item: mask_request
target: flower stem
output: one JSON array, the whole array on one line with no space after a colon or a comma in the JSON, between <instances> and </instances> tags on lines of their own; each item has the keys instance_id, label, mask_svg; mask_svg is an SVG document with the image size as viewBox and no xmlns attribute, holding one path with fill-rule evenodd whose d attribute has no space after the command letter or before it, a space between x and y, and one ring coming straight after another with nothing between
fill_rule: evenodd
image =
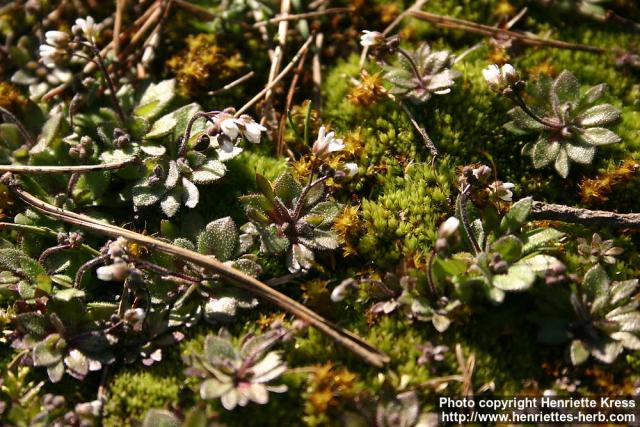
<instances>
[{"instance_id":1,"label":"flower stem","mask_svg":"<svg viewBox=\"0 0 640 427\"><path fill-rule=\"evenodd\" d=\"M178 158L181 158L185 156L188 145L188 142L191 136L192 128L198 118L204 118L209 121L212 121L212 115L215 113L209 112L205 112L201 111L194 114L190 119L185 130L184 136L179 148L178 154Z\"/></svg>"},{"instance_id":2,"label":"flower stem","mask_svg":"<svg viewBox=\"0 0 640 427\"><path fill-rule=\"evenodd\" d=\"M401 48L398 48L398 53L399 53L407 60L411 67L416 79L417 79L421 89L425 89L424 82L422 81L422 77L414 60L408 52Z\"/></svg>"},{"instance_id":3,"label":"flower stem","mask_svg":"<svg viewBox=\"0 0 640 427\"><path fill-rule=\"evenodd\" d=\"M104 78L109 88L110 96L114 107L123 126L126 122L126 117L118 100L116 96L116 88L114 83L105 65L101 55L100 50L94 43L90 45L94 53L95 61L101 70L104 76Z\"/></svg>"},{"instance_id":4,"label":"flower stem","mask_svg":"<svg viewBox=\"0 0 640 427\"><path fill-rule=\"evenodd\" d=\"M540 117L531 110L526 104L520 95L518 90L516 88L512 88L513 98L522 110L532 118L541 124L548 127L555 129L561 129L562 125L550 122Z\"/></svg>"},{"instance_id":5,"label":"flower stem","mask_svg":"<svg viewBox=\"0 0 640 427\"><path fill-rule=\"evenodd\" d=\"M474 250L474 255L478 255L481 251L481 249L470 226L467 213L466 206L467 199L471 186L467 185L461 192L458 198L458 205L460 213L462 225L466 235L472 246L473 252Z\"/></svg>"}]
</instances>

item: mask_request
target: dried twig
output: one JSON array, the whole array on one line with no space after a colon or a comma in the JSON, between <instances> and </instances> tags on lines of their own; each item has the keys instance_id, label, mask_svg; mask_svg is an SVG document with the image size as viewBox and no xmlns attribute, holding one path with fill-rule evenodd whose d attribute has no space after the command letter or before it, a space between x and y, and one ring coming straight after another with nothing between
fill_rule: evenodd
<instances>
[{"instance_id":1,"label":"dried twig","mask_svg":"<svg viewBox=\"0 0 640 427\"><path fill-rule=\"evenodd\" d=\"M608 50L600 47L571 43L557 40L547 39L532 35L528 35L523 33L499 28L451 17L415 10L411 10L409 15L422 20L427 21L435 25L442 27L462 30L486 36L504 36L518 40L523 43L538 46L544 46L562 49L575 50L589 52L597 54L605 54Z\"/></svg>"},{"instance_id":2,"label":"dried twig","mask_svg":"<svg viewBox=\"0 0 640 427\"><path fill-rule=\"evenodd\" d=\"M313 33L306 41L299 50L289 63L273 80L270 84L269 84L236 112L235 117L238 117L249 109L253 105L261 99L267 91L271 89L277 85L284 76L286 76L296 64L309 47L315 36Z\"/></svg>"},{"instance_id":3,"label":"dried twig","mask_svg":"<svg viewBox=\"0 0 640 427\"><path fill-rule=\"evenodd\" d=\"M620 228L640 228L640 213L618 213L607 211L578 208L556 204L552 204L539 201L533 201L531 218L535 220L554 220L581 224L589 226L606 226Z\"/></svg>"},{"instance_id":4,"label":"dried twig","mask_svg":"<svg viewBox=\"0 0 640 427\"><path fill-rule=\"evenodd\" d=\"M59 174L84 172L100 171L113 170L121 168L139 161L135 156L127 159L115 162L109 163L89 165L67 166L42 166L20 165L0 165L0 173L9 172L19 174Z\"/></svg>"},{"instance_id":5,"label":"dried twig","mask_svg":"<svg viewBox=\"0 0 640 427\"><path fill-rule=\"evenodd\" d=\"M113 42L114 56L117 58L120 48L120 35L122 24L122 20L124 9L125 4L125 0L116 0L116 8L114 24L113 37Z\"/></svg>"},{"instance_id":6,"label":"dried twig","mask_svg":"<svg viewBox=\"0 0 640 427\"><path fill-rule=\"evenodd\" d=\"M308 12L304 13L287 15L283 16L277 16L273 18L267 20L255 22L252 27L257 28L262 27L270 24L277 23L284 21L292 21L335 14L350 13L355 11L355 9L347 7L339 7L335 8L332 8L321 11Z\"/></svg>"},{"instance_id":7,"label":"dried twig","mask_svg":"<svg viewBox=\"0 0 640 427\"><path fill-rule=\"evenodd\" d=\"M288 20L284 20L279 23L278 30L278 46L276 46L272 60L267 83L267 86L271 85L272 81L274 80L282 65L286 44L287 38L288 24ZM263 112L263 121L271 109L271 98L273 93L271 88L265 92L265 102ZM281 8L280 12L281 16L286 17L290 10L290 0L281 0Z\"/></svg>"},{"instance_id":8,"label":"dried twig","mask_svg":"<svg viewBox=\"0 0 640 427\"><path fill-rule=\"evenodd\" d=\"M223 86L222 88L208 92L208 95L216 95L231 89L236 86L241 84L250 79L255 75L255 71L250 71L239 78Z\"/></svg>"},{"instance_id":9,"label":"dried twig","mask_svg":"<svg viewBox=\"0 0 640 427\"><path fill-rule=\"evenodd\" d=\"M15 196L43 214L112 238L122 237L128 240L195 264L214 272L227 280L231 283L269 301L280 308L287 311L320 330L334 340L359 356L367 362L377 367L382 367L390 358L370 345L356 335L333 324L305 306L256 279L213 258L154 238L119 227L104 223L88 216L67 211L42 201L19 187L10 175L5 174L2 181L7 184Z\"/></svg>"},{"instance_id":10,"label":"dried twig","mask_svg":"<svg viewBox=\"0 0 640 427\"><path fill-rule=\"evenodd\" d=\"M315 107L316 111L321 111L321 87L322 83L321 62L321 56L324 37L322 33L318 33L316 36L315 51L312 60L312 71Z\"/></svg>"},{"instance_id":11,"label":"dried twig","mask_svg":"<svg viewBox=\"0 0 640 427\"><path fill-rule=\"evenodd\" d=\"M201 18L209 20L214 20L218 16L205 8L183 0L174 0L175 5L192 14L196 15Z\"/></svg>"}]
</instances>

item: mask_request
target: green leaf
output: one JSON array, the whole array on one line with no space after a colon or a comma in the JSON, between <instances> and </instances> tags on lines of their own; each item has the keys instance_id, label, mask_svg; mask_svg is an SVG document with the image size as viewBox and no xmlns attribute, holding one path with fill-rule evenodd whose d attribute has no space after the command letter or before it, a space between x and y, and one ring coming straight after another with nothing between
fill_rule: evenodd
<instances>
[{"instance_id":1,"label":"green leaf","mask_svg":"<svg viewBox=\"0 0 640 427\"><path fill-rule=\"evenodd\" d=\"M288 207L292 207L293 200L299 197L302 191L302 187L300 184L293 176L290 172L283 172L275 181L273 185L274 192Z\"/></svg>"},{"instance_id":2,"label":"green leaf","mask_svg":"<svg viewBox=\"0 0 640 427\"><path fill-rule=\"evenodd\" d=\"M194 170L191 177L193 182L197 184L210 184L224 176L226 172L226 166L221 162L217 160L209 160L202 166L198 169Z\"/></svg>"},{"instance_id":3,"label":"green leaf","mask_svg":"<svg viewBox=\"0 0 640 427\"><path fill-rule=\"evenodd\" d=\"M238 233L236 225L231 217L225 217L209 223L198 237L197 242L198 252L205 254L211 254L222 261L226 261L232 258L236 254L238 243Z\"/></svg>"},{"instance_id":4,"label":"green leaf","mask_svg":"<svg viewBox=\"0 0 640 427\"><path fill-rule=\"evenodd\" d=\"M626 348L630 350L640 350L640 338L633 334L629 332L615 332L610 335L613 340L619 341Z\"/></svg>"},{"instance_id":5,"label":"green leaf","mask_svg":"<svg viewBox=\"0 0 640 427\"><path fill-rule=\"evenodd\" d=\"M323 219L318 226L326 226L331 224L334 220L340 213L342 209L342 206L332 201L325 201L319 203L312 208L309 212L310 215L320 215Z\"/></svg>"},{"instance_id":6,"label":"green leaf","mask_svg":"<svg viewBox=\"0 0 640 427\"><path fill-rule=\"evenodd\" d=\"M152 186L141 184L142 185L137 185L132 188L132 193L134 206L139 207L144 207L153 205L159 202L165 191L164 187L158 185Z\"/></svg>"},{"instance_id":7,"label":"green leaf","mask_svg":"<svg viewBox=\"0 0 640 427\"><path fill-rule=\"evenodd\" d=\"M271 184L262 174L256 173L256 184L260 192L268 199L273 200L275 196L274 190Z\"/></svg>"},{"instance_id":8,"label":"green leaf","mask_svg":"<svg viewBox=\"0 0 640 427\"><path fill-rule=\"evenodd\" d=\"M172 217L176 214L179 209L181 204L180 199L182 195L182 192L180 188L176 188L169 194L167 194L160 204L163 213L168 217Z\"/></svg>"},{"instance_id":9,"label":"green leaf","mask_svg":"<svg viewBox=\"0 0 640 427\"><path fill-rule=\"evenodd\" d=\"M583 292L592 300L598 297L607 295L609 288L609 279L606 272L602 266L598 264L588 270L583 279L582 288Z\"/></svg>"},{"instance_id":10,"label":"green leaf","mask_svg":"<svg viewBox=\"0 0 640 427\"><path fill-rule=\"evenodd\" d=\"M85 292L79 289L74 288L71 288L58 291L53 295L54 299L65 302L68 302L75 298L79 298L81 299L85 297Z\"/></svg>"},{"instance_id":11,"label":"green leaf","mask_svg":"<svg viewBox=\"0 0 640 427\"><path fill-rule=\"evenodd\" d=\"M30 149L30 154L40 153L50 146L54 139L57 137L61 130L63 124L64 118L63 113L56 113L49 117L49 118L45 123L42 129L41 135L37 142L37 144Z\"/></svg>"},{"instance_id":12,"label":"green leaf","mask_svg":"<svg viewBox=\"0 0 640 427\"><path fill-rule=\"evenodd\" d=\"M581 127L589 127L607 125L617 121L620 117L620 110L609 104L600 104L587 109L575 118L577 125Z\"/></svg>"},{"instance_id":13,"label":"green leaf","mask_svg":"<svg viewBox=\"0 0 640 427\"><path fill-rule=\"evenodd\" d=\"M27 312L25 313L16 314L15 321L17 330L24 334L29 334L38 339L43 338L47 333L47 326L48 324L43 314L32 312Z\"/></svg>"},{"instance_id":14,"label":"green leaf","mask_svg":"<svg viewBox=\"0 0 640 427\"><path fill-rule=\"evenodd\" d=\"M624 281L614 282L611 288L611 304L617 304L625 300L631 296L638 288L639 283L638 279L633 279Z\"/></svg>"},{"instance_id":15,"label":"green leaf","mask_svg":"<svg viewBox=\"0 0 640 427\"><path fill-rule=\"evenodd\" d=\"M33 350L33 354L32 355L34 366L50 366L56 364L62 360L62 349L64 348L65 344L64 340L57 334L52 334L36 344Z\"/></svg>"},{"instance_id":16,"label":"green leaf","mask_svg":"<svg viewBox=\"0 0 640 427\"><path fill-rule=\"evenodd\" d=\"M593 128L581 129L578 132L578 138L583 142L587 144L599 146L600 145L607 145L617 143L621 141L621 137L612 131L608 129L600 127L591 127Z\"/></svg>"},{"instance_id":17,"label":"green leaf","mask_svg":"<svg viewBox=\"0 0 640 427\"><path fill-rule=\"evenodd\" d=\"M161 81L157 84L153 83L150 84L143 94L136 108L134 109L133 114L137 116L140 116L148 120L152 120L158 116L168 105L175 96L175 79Z\"/></svg>"},{"instance_id":18,"label":"green leaf","mask_svg":"<svg viewBox=\"0 0 640 427\"><path fill-rule=\"evenodd\" d=\"M585 105L590 105L592 104L603 96L607 86L605 83L603 83L592 87L587 90L581 100L581 103Z\"/></svg>"},{"instance_id":19,"label":"green leaf","mask_svg":"<svg viewBox=\"0 0 640 427\"><path fill-rule=\"evenodd\" d=\"M218 398L229 391L233 386L233 382L221 382L214 378L209 378L202 383L200 387L200 397L205 400L210 400Z\"/></svg>"},{"instance_id":20,"label":"green leaf","mask_svg":"<svg viewBox=\"0 0 640 427\"><path fill-rule=\"evenodd\" d=\"M183 201L185 205L190 208L195 208L199 202L199 198L200 196L199 191L196 185L186 178L184 176L182 179L182 183L184 190L182 193L183 197Z\"/></svg>"},{"instance_id":21,"label":"green leaf","mask_svg":"<svg viewBox=\"0 0 640 427\"><path fill-rule=\"evenodd\" d=\"M512 235L508 235L501 238L494 242L491 246L492 251L498 252L502 258L509 263L513 263L514 262L521 257L523 248L523 243L516 237Z\"/></svg>"},{"instance_id":22,"label":"green leaf","mask_svg":"<svg viewBox=\"0 0 640 427\"><path fill-rule=\"evenodd\" d=\"M434 327L438 332L442 333L446 331L449 327L451 323L451 320L447 317L436 313L436 314L433 315L431 320Z\"/></svg>"},{"instance_id":23,"label":"green leaf","mask_svg":"<svg viewBox=\"0 0 640 427\"><path fill-rule=\"evenodd\" d=\"M523 246L522 251L524 255L528 254L546 247L550 244L557 241L564 236L564 233L552 228L545 228L541 229L538 229L527 232L523 237Z\"/></svg>"},{"instance_id":24,"label":"green leaf","mask_svg":"<svg viewBox=\"0 0 640 427\"><path fill-rule=\"evenodd\" d=\"M623 350L622 342L614 341L609 341L604 343L597 347L592 347L591 354L596 358L604 363L611 364Z\"/></svg>"},{"instance_id":25,"label":"green leaf","mask_svg":"<svg viewBox=\"0 0 640 427\"><path fill-rule=\"evenodd\" d=\"M565 146L566 151L569 158L573 161L577 163L584 164L591 164L595 155L596 151L596 147L592 146L573 144L575 143L568 142Z\"/></svg>"},{"instance_id":26,"label":"green leaf","mask_svg":"<svg viewBox=\"0 0 640 427\"><path fill-rule=\"evenodd\" d=\"M525 223L531 212L533 199L530 196L519 200L513 204L511 208L503 218L501 222L500 227L503 232L510 233L519 231L523 224Z\"/></svg>"},{"instance_id":27,"label":"green leaf","mask_svg":"<svg viewBox=\"0 0 640 427\"><path fill-rule=\"evenodd\" d=\"M536 254L538 255L529 256L522 259L515 264L517 265L524 266L528 268L535 273L544 273L552 269L556 266L561 265L560 261L554 257L549 255L543 254Z\"/></svg>"},{"instance_id":28,"label":"green leaf","mask_svg":"<svg viewBox=\"0 0 640 427\"><path fill-rule=\"evenodd\" d=\"M567 70L564 70L554 81L551 88L551 98L554 106L554 110L558 111L561 104L568 102L576 104L578 102L580 93L580 85L574 74Z\"/></svg>"},{"instance_id":29,"label":"green leaf","mask_svg":"<svg viewBox=\"0 0 640 427\"><path fill-rule=\"evenodd\" d=\"M208 335L205 340L204 349L204 355L208 361L215 364L216 362L233 361L237 359L238 357L237 353L230 341L215 335Z\"/></svg>"},{"instance_id":30,"label":"green leaf","mask_svg":"<svg viewBox=\"0 0 640 427\"><path fill-rule=\"evenodd\" d=\"M551 141L545 136L541 136L535 144L534 144L531 152L534 168L539 169L548 165L556 159L560 149L560 144L556 141Z\"/></svg>"},{"instance_id":31,"label":"green leaf","mask_svg":"<svg viewBox=\"0 0 640 427\"><path fill-rule=\"evenodd\" d=\"M493 276L492 281L494 286L503 291L522 291L530 288L534 282L536 277L535 274L528 266L516 264L509 268L508 273Z\"/></svg>"},{"instance_id":32,"label":"green leaf","mask_svg":"<svg viewBox=\"0 0 640 427\"><path fill-rule=\"evenodd\" d=\"M583 363L587 360L589 356L589 352L588 350L581 341L576 339L572 341L570 348L570 357L573 365L579 365Z\"/></svg>"},{"instance_id":33,"label":"green leaf","mask_svg":"<svg viewBox=\"0 0 640 427\"><path fill-rule=\"evenodd\" d=\"M562 147L559 151L557 156L555 160L554 166L557 172L564 178L568 177L570 167L568 155L564 147Z\"/></svg>"},{"instance_id":34,"label":"green leaf","mask_svg":"<svg viewBox=\"0 0 640 427\"><path fill-rule=\"evenodd\" d=\"M289 240L284 236L280 234L278 230L273 224L266 227L256 225L261 238L261 252L266 253L274 254L283 252L289 248L290 244Z\"/></svg>"}]
</instances>

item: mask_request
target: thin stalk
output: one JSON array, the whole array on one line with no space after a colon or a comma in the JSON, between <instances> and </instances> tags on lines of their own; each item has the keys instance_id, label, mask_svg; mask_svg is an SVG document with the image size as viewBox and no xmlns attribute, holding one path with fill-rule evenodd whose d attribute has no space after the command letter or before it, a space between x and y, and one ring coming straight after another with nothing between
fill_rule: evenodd
<instances>
[{"instance_id":1,"label":"thin stalk","mask_svg":"<svg viewBox=\"0 0 640 427\"><path fill-rule=\"evenodd\" d=\"M183 139L178 152L178 158L184 157L188 146L188 142L190 138L191 134L192 128L196 121L200 118L204 118L208 121L212 121L212 112L203 112L201 111L194 114L190 119L187 125Z\"/></svg>"},{"instance_id":2,"label":"thin stalk","mask_svg":"<svg viewBox=\"0 0 640 427\"><path fill-rule=\"evenodd\" d=\"M29 148L35 146L36 141L29 133L22 123L13 113L6 109L0 106L0 113L8 118L12 122L16 125L19 131L23 137L26 141Z\"/></svg>"},{"instance_id":3,"label":"thin stalk","mask_svg":"<svg viewBox=\"0 0 640 427\"><path fill-rule=\"evenodd\" d=\"M169 276L181 279L192 284L197 284L201 283L201 280L195 277L168 269L159 265L147 261L139 260L134 260L134 264L138 267L152 271L163 276Z\"/></svg>"},{"instance_id":4,"label":"thin stalk","mask_svg":"<svg viewBox=\"0 0 640 427\"><path fill-rule=\"evenodd\" d=\"M550 127L554 129L561 129L563 125L556 124L548 121L540 117L531 110L526 104L520 95L517 89L513 87L512 93L512 97L523 111L532 118L541 124L545 126Z\"/></svg>"},{"instance_id":5,"label":"thin stalk","mask_svg":"<svg viewBox=\"0 0 640 427\"><path fill-rule=\"evenodd\" d=\"M473 252L474 250L474 255L478 255L481 251L481 249L470 226L467 213L466 206L467 198L470 187L468 184L467 187L463 189L458 197L458 205L463 226L466 235L472 246Z\"/></svg>"},{"instance_id":6,"label":"thin stalk","mask_svg":"<svg viewBox=\"0 0 640 427\"><path fill-rule=\"evenodd\" d=\"M434 143L429 136L425 128L420 125L416 120L411 112L404 102L393 97L392 99L398 104L409 118L413 126L418 132L422 138L430 152L434 161L441 155Z\"/></svg>"},{"instance_id":7,"label":"thin stalk","mask_svg":"<svg viewBox=\"0 0 640 427\"><path fill-rule=\"evenodd\" d=\"M43 251L38 259L39 264L43 264L49 256L57 252L72 248L71 244L60 244L62 245L58 245L51 247L50 247Z\"/></svg>"},{"instance_id":8,"label":"thin stalk","mask_svg":"<svg viewBox=\"0 0 640 427\"><path fill-rule=\"evenodd\" d=\"M35 226L20 224L12 223L0 222L0 230L7 229L13 229L17 231L30 232L41 235L50 237L55 239L57 238L58 232L48 229ZM81 244L79 248L90 254L94 256L99 256L101 253L87 244Z\"/></svg>"},{"instance_id":9,"label":"thin stalk","mask_svg":"<svg viewBox=\"0 0 640 427\"><path fill-rule=\"evenodd\" d=\"M105 254L92 259L81 265L78 269L75 276L74 283L74 288L79 288L81 282L85 273L89 269L99 264L105 262L111 257L107 254Z\"/></svg>"},{"instance_id":10,"label":"thin stalk","mask_svg":"<svg viewBox=\"0 0 640 427\"><path fill-rule=\"evenodd\" d=\"M435 258L436 253L434 248L430 252L428 261L427 262L427 282L432 293L436 298L439 294L433 276L433 265Z\"/></svg>"},{"instance_id":11,"label":"thin stalk","mask_svg":"<svg viewBox=\"0 0 640 427\"><path fill-rule=\"evenodd\" d=\"M114 107L122 124L126 124L126 117L118 100L116 96L117 91L114 83L105 65L101 55L98 47L92 44L96 61L102 72L105 80L109 88L110 96Z\"/></svg>"},{"instance_id":12,"label":"thin stalk","mask_svg":"<svg viewBox=\"0 0 640 427\"><path fill-rule=\"evenodd\" d=\"M312 188L326 180L329 176L324 176L319 178L312 182L311 179L313 176L313 171L310 177L310 182L306 185L301 194L296 205L294 212L292 216L294 220L297 220L300 216L305 204L306 200L305 200L308 193Z\"/></svg>"},{"instance_id":13,"label":"thin stalk","mask_svg":"<svg viewBox=\"0 0 640 427\"><path fill-rule=\"evenodd\" d=\"M420 73L417 65L414 60L408 52L401 48L398 48L398 53L402 55L408 62L416 79L417 79L421 89L425 89L424 83L422 79L421 73Z\"/></svg>"},{"instance_id":14,"label":"thin stalk","mask_svg":"<svg viewBox=\"0 0 640 427\"><path fill-rule=\"evenodd\" d=\"M285 310L318 329L338 343L356 354L368 363L378 367L383 367L389 360L388 356L370 345L356 335L335 325L305 306L254 278L211 257L138 233L119 227L101 222L85 215L73 213L44 202L38 199L11 182L11 176L3 180L8 185L14 195L38 211L53 218L88 229L96 233L114 238L122 237L130 241L144 245L150 248L201 266L216 273L238 287L243 288Z\"/></svg>"},{"instance_id":15,"label":"thin stalk","mask_svg":"<svg viewBox=\"0 0 640 427\"><path fill-rule=\"evenodd\" d=\"M48 174L83 173L97 171L102 171L119 169L138 161L137 157L131 157L131 158L116 162L92 165L64 166L42 166L20 165L0 165L0 173L10 172L17 174Z\"/></svg>"}]
</instances>

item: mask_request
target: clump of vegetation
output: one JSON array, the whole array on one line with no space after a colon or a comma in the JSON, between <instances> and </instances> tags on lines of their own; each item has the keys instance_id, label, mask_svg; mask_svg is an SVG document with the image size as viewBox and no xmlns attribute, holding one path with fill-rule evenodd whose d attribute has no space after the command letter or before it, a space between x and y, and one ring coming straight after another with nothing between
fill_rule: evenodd
<instances>
[{"instance_id":1,"label":"clump of vegetation","mask_svg":"<svg viewBox=\"0 0 640 427\"><path fill-rule=\"evenodd\" d=\"M640 56L633 35L640 30L640 10L632 2L568 1L520 2L435 0L415 3L371 0L315 2L260 0L70 2L54 1L7 2L0 10L0 402L1 425L98 426L329 425L423 426L437 423L439 397L634 394L640 345L638 281L638 104Z\"/></svg>"}]
</instances>

